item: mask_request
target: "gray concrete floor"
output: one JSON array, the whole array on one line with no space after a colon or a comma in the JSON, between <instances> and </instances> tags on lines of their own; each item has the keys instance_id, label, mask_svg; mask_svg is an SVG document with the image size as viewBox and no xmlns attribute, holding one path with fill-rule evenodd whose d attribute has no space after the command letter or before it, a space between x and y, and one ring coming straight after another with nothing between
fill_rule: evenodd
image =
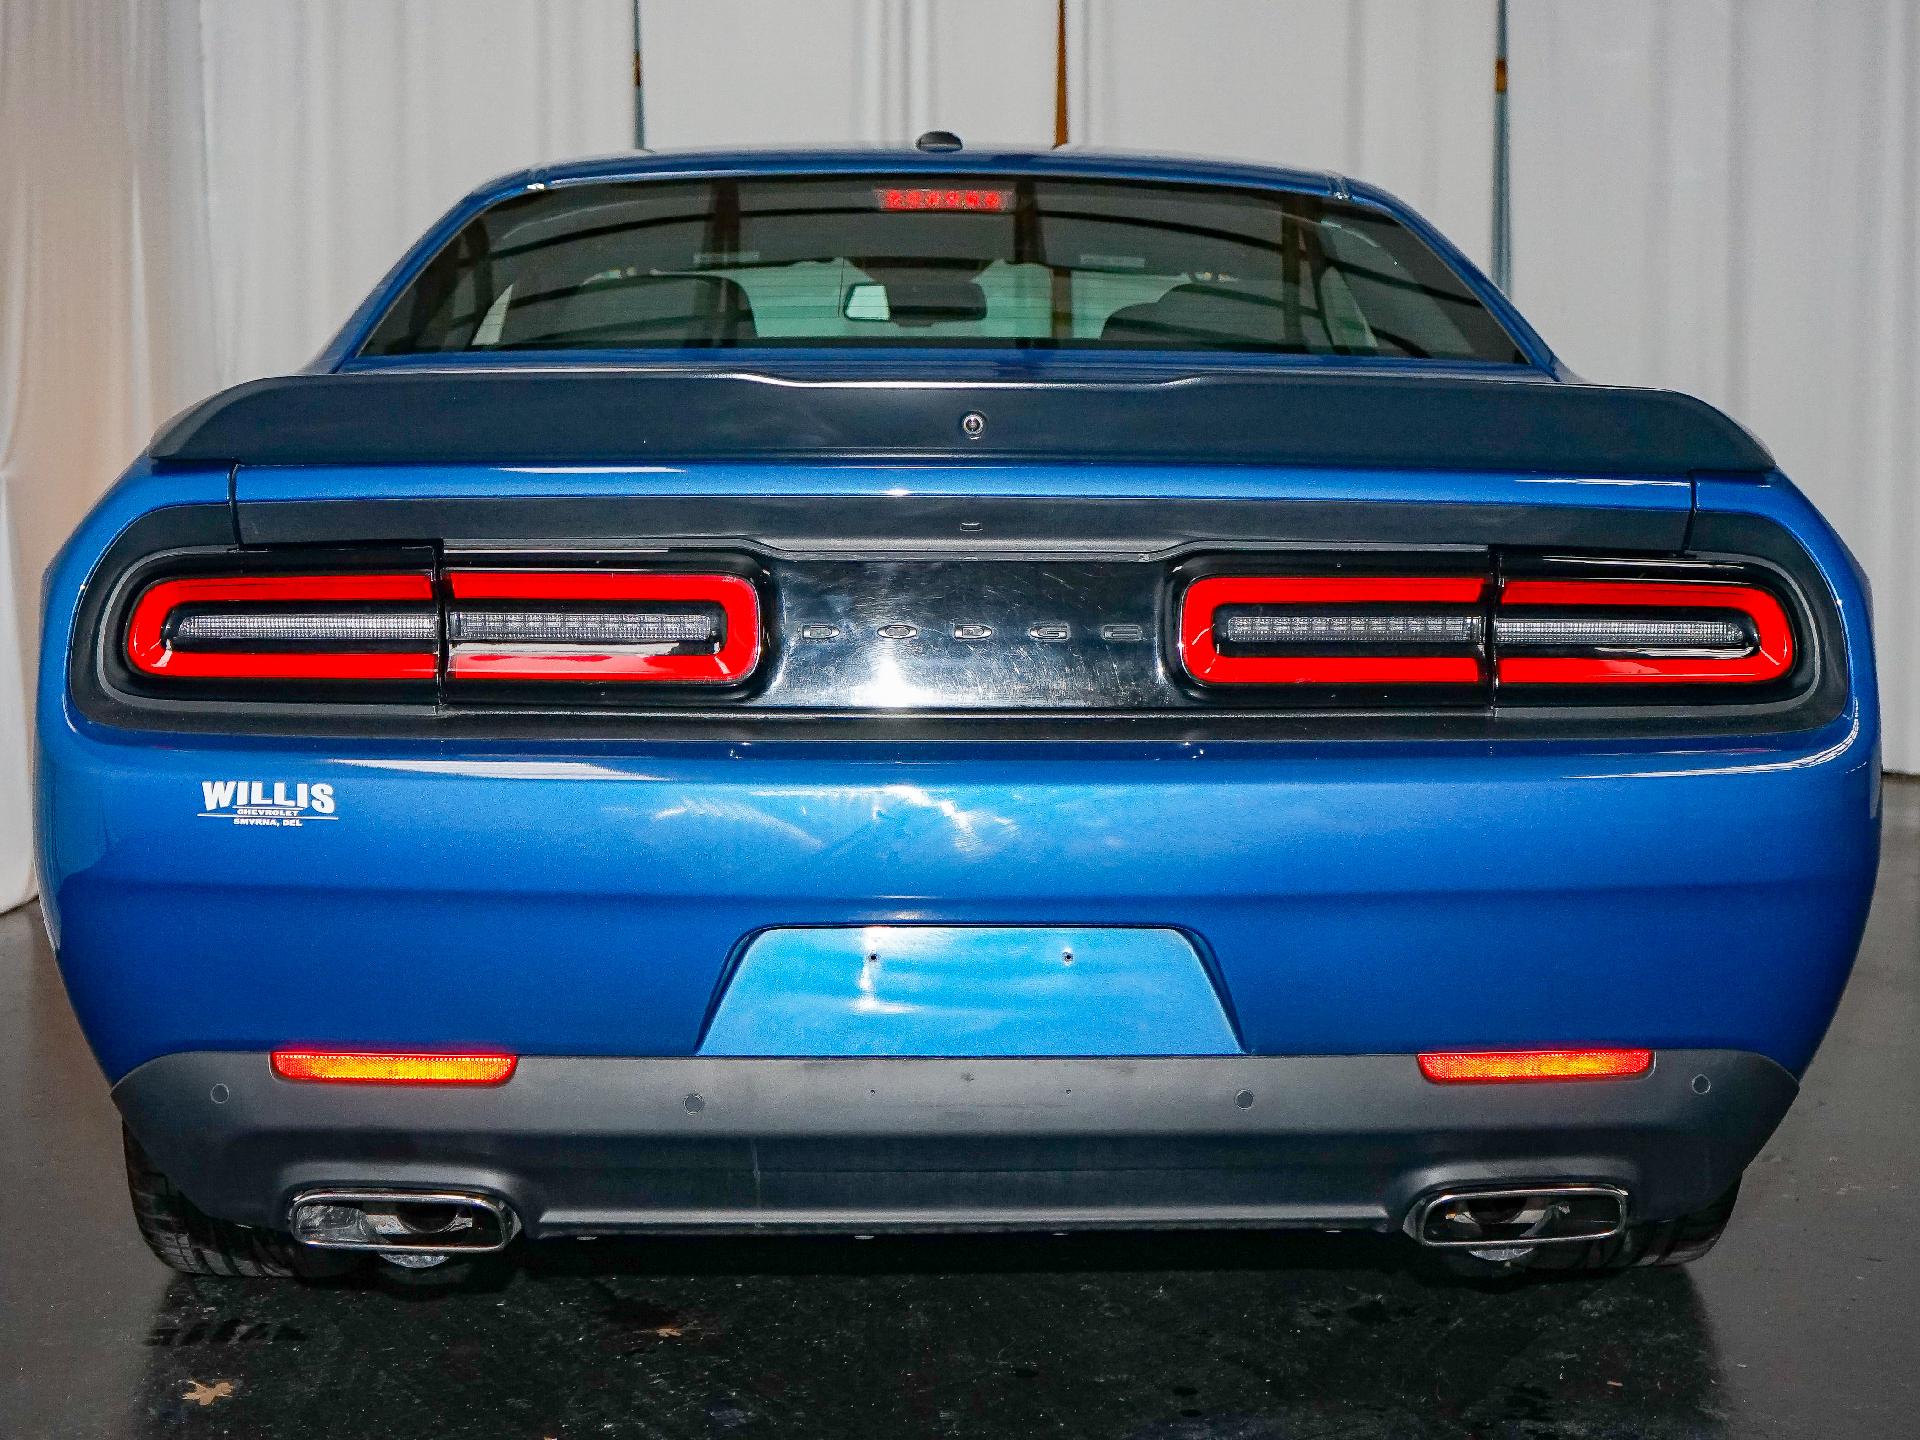
<instances>
[{"instance_id":1,"label":"gray concrete floor","mask_svg":"<svg viewBox=\"0 0 1920 1440\"><path fill-rule=\"evenodd\" d=\"M1886 853L1868 939L1842 1011L1793 1112L1753 1169L1728 1238L1698 1267L1492 1290L1439 1281L1396 1242L1366 1238L1195 1235L1070 1239L549 1244L432 1291L376 1280L341 1288L179 1279L146 1254L126 1213L115 1114L70 1015L35 912L0 916L0 1416L0 1436L463 1436L1090 1436L1280 1440L1284 1437L1920 1436L1920 1255L1912 1229L1920 1179L1920 784L1889 784Z\"/></svg>"}]
</instances>

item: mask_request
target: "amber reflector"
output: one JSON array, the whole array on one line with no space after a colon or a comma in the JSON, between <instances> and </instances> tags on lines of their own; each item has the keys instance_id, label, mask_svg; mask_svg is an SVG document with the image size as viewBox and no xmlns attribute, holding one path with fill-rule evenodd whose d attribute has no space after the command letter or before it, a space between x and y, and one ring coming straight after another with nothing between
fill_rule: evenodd
<instances>
[{"instance_id":1,"label":"amber reflector","mask_svg":"<svg viewBox=\"0 0 1920 1440\"><path fill-rule=\"evenodd\" d=\"M1541 1051L1419 1054L1418 1061L1425 1078L1438 1083L1475 1083L1628 1077L1644 1074L1652 1068L1653 1052L1648 1049L1573 1049Z\"/></svg>"},{"instance_id":2,"label":"amber reflector","mask_svg":"<svg viewBox=\"0 0 1920 1440\"><path fill-rule=\"evenodd\" d=\"M274 1074L292 1081L390 1084L497 1085L509 1080L517 1064L516 1056L500 1054L450 1054L276 1050L270 1057Z\"/></svg>"}]
</instances>

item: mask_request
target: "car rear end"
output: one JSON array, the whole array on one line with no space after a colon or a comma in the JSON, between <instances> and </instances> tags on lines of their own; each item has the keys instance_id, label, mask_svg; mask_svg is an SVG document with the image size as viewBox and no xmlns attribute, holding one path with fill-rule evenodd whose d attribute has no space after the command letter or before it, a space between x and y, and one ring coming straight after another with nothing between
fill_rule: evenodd
<instances>
[{"instance_id":1,"label":"car rear end","mask_svg":"<svg viewBox=\"0 0 1920 1440\"><path fill-rule=\"evenodd\" d=\"M1604 1240L1715 1206L1779 1121L1834 1009L1865 918L1878 836L1877 720L1862 587L1840 542L1752 439L1696 401L1575 385L1459 258L1388 202L1331 182L1065 160L838 159L659 175L522 181L455 212L317 373L230 392L174 426L89 519L50 574L40 718L43 875L68 989L143 1155L208 1216L335 1246L439 1252L533 1237L723 1228L848 1230L1207 1225L1407 1228L1431 1244ZM593 247L685 231L675 264L619 265Z\"/></svg>"}]
</instances>

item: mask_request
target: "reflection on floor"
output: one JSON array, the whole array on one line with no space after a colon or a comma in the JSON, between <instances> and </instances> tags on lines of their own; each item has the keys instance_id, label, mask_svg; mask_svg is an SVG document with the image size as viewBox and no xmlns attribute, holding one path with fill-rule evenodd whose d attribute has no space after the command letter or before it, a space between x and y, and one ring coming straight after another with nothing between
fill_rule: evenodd
<instances>
[{"instance_id":1,"label":"reflection on floor","mask_svg":"<svg viewBox=\"0 0 1920 1440\"><path fill-rule=\"evenodd\" d=\"M178 1279L146 1256L125 1213L115 1116L71 1020L34 911L0 917L0 1150L8 1183L0 1235L0 1436L507 1436L1089 1436L1272 1440L1301 1436L1884 1436L1920 1433L1920 1258L1906 1210L1920 1195L1920 785L1890 785L1886 855L1867 946L1839 1020L1790 1119L1752 1171L1729 1238L1697 1268L1491 1291L1435 1279L1399 1243L1368 1238L1159 1236L1063 1239L550 1244L433 1290L382 1279L349 1289Z\"/></svg>"}]
</instances>

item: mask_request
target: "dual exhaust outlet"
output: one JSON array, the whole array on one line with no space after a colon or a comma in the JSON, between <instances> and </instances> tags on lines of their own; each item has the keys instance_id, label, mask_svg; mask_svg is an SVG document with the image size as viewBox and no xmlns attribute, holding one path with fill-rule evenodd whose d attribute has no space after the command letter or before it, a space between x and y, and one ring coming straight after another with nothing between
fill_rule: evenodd
<instances>
[{"instance_id":1,"label":"dual exhaust outlet","mask_svg":"<svg viewBox=\"0 0 1920 1440\"><path fill-rule=\"evenodd\" d=\"M377 1190L311 1190L294 1197L288 1220L294 1239L314 1248L378 1253L403 1264L430 1264L454 1254L490 1253L504 1249L520 1232L519 1218L505 1202L477 1192ZM1604 1184L1565 1184L1540 1186L1460 1187L1441 1190L1422 1198L1409 1213L1404 1227L1419 1244L1432 1248L1464 1250L1489 1260L1515 1259L1539 1245L1599 1241L1619 1236L1627 1227L1630 1197L1623 1188Z\"/></svg>"},{"instance_id":2,"label":"dual exhaust outlet","mask_svg":"<svg viewBox=\"0 0 1920 1440\"><path fill-rule=\"evenodd\" d=\"M1482 1259L1499 1261L1517 1259L1539 1245L1602 1241L1621 1235L1628 1225L1629 1193L1618 1186L1602 1184L1562 1184L1541 1186L1463 1187L1441 1190L1425 1197L1413 1207L1406 1221L1407 1232L1422 1246L1466 1251Z\"/></svg>"},{"instance_id":3,"label":"dual exhaust outlet","mask_svg":"<svg viewBox=\"0 0 1920 1440\"><path fill-rule=\"evenodd\" d=\"M504 1249L521 1230L515 1212L502 1201L472 1191L329 1190L304 1192L292 1200L288 1225L295 1240L314 1248L378 1253L401 1264L433 1264L454 1254L490 1253Z\"/></svg>"}]
</instances>

